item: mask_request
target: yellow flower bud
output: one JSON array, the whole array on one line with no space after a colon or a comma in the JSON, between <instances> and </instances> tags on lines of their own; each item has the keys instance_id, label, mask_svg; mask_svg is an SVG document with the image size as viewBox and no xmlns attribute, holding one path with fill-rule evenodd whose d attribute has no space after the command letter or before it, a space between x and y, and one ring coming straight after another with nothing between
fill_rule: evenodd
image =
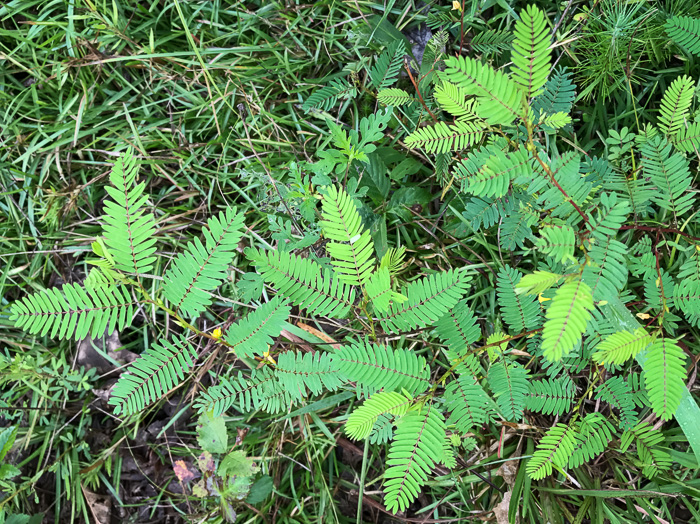
<instances>
[{"instance_id":1,"label":"yellow flower bud","mask_svg":"<svg viewBox=\"0 0 700 524\"><path fill-rule=\"evenodd\" d=\"M222 334L222 332L220 328L217 328L213 330L212 335L213 338L217 339L217 340L221 338Z\"/></svg>"}]
</instances>

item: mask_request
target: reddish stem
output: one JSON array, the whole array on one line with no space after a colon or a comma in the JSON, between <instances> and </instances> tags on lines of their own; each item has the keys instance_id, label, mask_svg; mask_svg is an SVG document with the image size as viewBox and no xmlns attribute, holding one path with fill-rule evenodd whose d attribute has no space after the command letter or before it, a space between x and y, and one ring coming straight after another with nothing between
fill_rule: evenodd
<instances>
[{"instance_id":1,"label":"reddish stem","mask_svg":"<svg viewBox=\"0 0 700 524\"><path fill-rule=\"evenodd\" d=\"M427 106L423 99L417 84L410 70L410 67L407 60L405 60L404 63L405 68L418 96L420 102L436 123L437 123L438 119L430 110Z\"/></svg>"}]
</instances>

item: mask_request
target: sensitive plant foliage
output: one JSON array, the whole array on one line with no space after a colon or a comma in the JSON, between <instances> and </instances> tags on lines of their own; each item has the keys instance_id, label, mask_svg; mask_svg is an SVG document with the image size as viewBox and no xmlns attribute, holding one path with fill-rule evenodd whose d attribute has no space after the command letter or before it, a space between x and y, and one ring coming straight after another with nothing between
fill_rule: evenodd
<instances>
[{"instance_id":1,"label":"sensitive plant foliage","mask_svg":"<svg viewBox=\"0 0 700 524\"><path fill-rule=\"evenodd\" d=\"M396 86L406 48L398 41L387 46L366 70L367 87L377 92L380 109L349 128L329 120L330 145L309 168L307 221L317 236L301 249L270 249L245 237L245 217L233 207L219 210L168 264L156 264L158 233L133 151L124 152L112 168L103 236L93 249L100 260L84 285L69 284L30 295L12 304L11 320L32 335L77 339L129 328L141 306L169 316L178 326L178 335L166 329L120 377L109 400L117 415L137 414L188 382L204 344L220 344L250 369L227 372L194 398L197 411L217 418L230 410L287 413L329 392L343 391L357 399L342 407L347 437L388 446L383 488L388 511L406 511L416 499L437 465L454 468L456 448L467 432L480 436L485 425L495 422L503 428L557 416L557 424L526 430L538 439L537 448L523 466L534 482L585 465L610 448L624 452L634 447L643 474L651 478L672 465L660 431L639 421L652 414L668 421L688 397L684 354L676 326L682 317L694 326L700 322L700 269L697 246L681 229L696 204L688 154L699 144L697 124L689 122L694 82L682 76L665 91L656 122L637 132L610 130L606 158L595 158L554 139L573 122L571 111L576 88L567 70L551 70L551 27L543 11L530 5L521 12L512 34L475 37L473 49L511 50L509 73L472 56L441 56L440 45L431 45L429 63L446 65L422 72L420 97ZM501 256L485 264L486 278L466 264L424 265L421 276L405 276L405 250L372 229L370 217L385 207L392 185L420 164L407 155L393 171L384 160L390 148L377 149L388 127L392 132L421 119L430 123L410 128L402 142L444 175L445 190L457 193L456 218L475 233L490 235ZM252 265L263 299L216 337L195 327L233 277L230 267ZM289 340L304 334L295 326L297 317L336 322L353 335L312 339L313 344L274 345L281 333ZM328 111L339 101L357 97L357 87L344 77L319 88L302 107ZM671 19L668 34L690 50L694 42L673 32L680 27L691 33L693 21ZM474 297L490 292L493 323L485 322ZM659 237L673 231L673 263L666 264ZM642 306L632 304L630 278L643 282ZM151 287L142 283L163 265L168 266ZM638 306L644 327L627 315ZM435 343L407 345L406 335ZM593 412L590 397L607 409Z\"/></svg>"}]
</instances>

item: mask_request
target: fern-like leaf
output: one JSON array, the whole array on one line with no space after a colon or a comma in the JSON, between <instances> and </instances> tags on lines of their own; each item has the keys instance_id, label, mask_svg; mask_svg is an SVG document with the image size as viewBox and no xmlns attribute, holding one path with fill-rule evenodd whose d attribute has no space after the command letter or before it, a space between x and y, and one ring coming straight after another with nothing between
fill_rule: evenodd
<instances>
[{"instance_id":1,"label":"fern-like leaf","mask_svg":"<svg viewBox=\"0 0 700 524\"><path fill-rule=\"evenodd\" d=\"M276 392L277 378L269 367L263 367L252 372L251 376L247 378L240 371L235 378L229 379L224 378L215 386L210 387L198 397L194 407L201 413L211 411L216 418L235 405L241 412L248 412L261 406L267 397Z\"/></svg>"},{"instance_id":2,"label":"fern-like leaf","mask_svg":"<svg viewBox=\"0 0 700 524\"><path fill-rule=\"evenodd\" d=\"M477 115L492 125L507 125L512 123L514 119L524 113L523 98L517 84L501 71L496 71L490 66L471 58L461 57L450 57L445 60L446 67L445 76L447 80L466 90L468 94L477 96Z\"/></svg>"},{"instance_id":3,"label":"fern-like leaf","mask_svg":"<svg viewBox=\"0 0 700 524\"><path fill-rule=\"evenodd\" d=\"M551 65L551 52L549 48L551 40L544 13L534 5L529 5L520 12L520 18L515 24L513 31L515 37L511 54L512 65L511 70L511 79L523 89L529 98L533 98L540 94L548 78Z\"/></svg>"},{"instance_id":4,"label":"fern-like leaf","mask_svg":"<svg viewBox=\"0 0 700 524\"><path fill-rule=\"evenodd\" d=\"M422 486L427 482L428 475L437 463L441 462L446 434L445 424L442 414L434 405L428 405L421 411L410 411L396 422L396 431L388 453L384 487L386 505L388 510L394 513L405 510L412 501L416 499Z\"/></svg>"},{"instance_id":5,"label":"fern-like leaf","mask_svg":"<svg viewBox=\"0 0 700 524\"><path fill-rule=\"evenodd\" d=\"M646 423L642 422L636 426L622 434L621 441L620 452L625 453L633 442L635 443L643 474L649 478L653 478L661 471L669 469L672 464L670 455L665 451L659 448L659 445L663 443L664 439L663 434L658 430Z\"/></svg>"},{"instance_id":6,"label":"fern-like leaf","mask_svg":"<svg viewBox=\"0 0 700 524\"><path fill-rule=\"evenodd\" d=\"M569 411L574 400L575 386L572 380L568 378L534 381L529 384L529 390L526 399L526 409L548 415L561 415Z\"/></svg>"},{"instance_id":7,"label":"fern-like leaf","mask_svg":"<svg viewBox=\"0 0 700 524\"><path fill-rule=\"evenodd\" d=\"M681 279L678 285L673 288L673 299L674 303L688 318L697 317L700 313L700 280L685 279Z\"/></svg>"},{"instance_id":8,"label":"fern-like leaf","mask_svg":"<svg viewBox=\"0 0 700 524\"><path fill-rule=\"evenodd\" d=\"M546 313L547 320L544 324L542 335L543 340L542 347L545 357L551 361L557 361L568 354L581 340L582 336L591 317L590 311L594 308L590 287L582 281L572 281L561 286L557 291Z\"/></svg>"},{"instance_id":9,"label":"fern-like leaf","mask_svg":"<svg viewBox=\"0 0 700 524\"><path fill-rule=\"evenodd\" d=\"M576 443L575 448L568 461L568 467L573 468L578 467L584 463L590 461L605 451L606 448L613 438L614 431L612 426L608 420L600 413L589 413L582 421L578 432L575 436Z\"/></svg>"},{"instance_id":10,"label":"fern-like leaf","mask_svg":"<svg viewBox=\"0 0 700 524\"><path fill-rule=\"evenodd\" d=\"M596 346L596 351L593 355L592 359L601 364L617 365L621 365L635 357L641 351L651 342L651 338L644 328L640 327L633 332L625 331L620 331L611 335L606 338Z\"/></svg>"},{"instance_id":11,"label":"fern-like leaf","mask_svg":"<svg viewBox=\"0 0 700 524\"><path fill-rule=\"evenodd\" d=\"M112 185L104 187L111 199L106 200L104 206L103 226L104 238L114 260L116 269L130 273L141 274L150 272L156 259L154 255L156 239L155 234L156 230L153 215L145 212L144 207L148 197L144 194L145 182L133 186L140 167L130 148L117 159L110 174L110 181Z\"/></svg>"},{"instance_id":12,"label":"fern-like leaf","mask_svg":"<svg viewBox=\"0 0 700 524\"><path fill-rule=\"evenodd\" d=\"M532 107L535 114L553 114L560 113L569 114L576 96L575 91L576 87L571 80L572 74L564 68L557 68L546 83L544 91L539 96L533 100Z\"/></svg>"},{"instance_id":13,"label":"fern-like leaf","mask_svg":"<svg viewBox=\"0 0 700 524\"><path fill-rule=\"evenodd\" d=\"M693 98L695 83L693 79L688 76L683 76L675 79L665 91L661 101L659 120L659 128L666 136L672 139L679 131L688 117L691 103Z\"/></svg>"},{"instance_id":14,"label":"fern-like leaf","mask_svg":"<svg viewBox=\"0 0 700 524\"><path fill-rule=\"evenodd\" d=\"M287 351L279 355L277 363L276 372L280 385L294 400L299 401L307 397L307 388L315 395L321 394L324 390L331 391L337 390L344 382L339 371L337 364L328 353L306 353L291 351Z\"/></svg>"},{"instance_id":15,"label":"fern-like leaf","mask_svg":"<svg viewBox=\"0 0 700 524\"><path fill-rule=\"evenodd\" d=\"M496 398L498 406L506 420L516 421L521 419L526 403L526 397L528 393L528 370L517 363L505 358L503 358L491 365L487 377L489 386Z\"/></svg>"},{"instance_id":16,"label":"fern-like leaf","mask_svg":"<svg viewBox=\"0 0 700 524\"><path fill-rule=\"evenodd\" d=\"M444 122L438 122L433 125L420 128L416 130L406 137L405 142L409 147L415 148L420 147L428 153L445 153L453 151L459 151L471 147L483 138L483 132L481 127L478 122L462 121L458 121L449 125Z\"/></svg>"},{"instance_id":17,"label":"fern-like leaf","mask_svg":"<svg viewBox=\"0 0 700 524\"><path fill-rule=\"evenodd\" d=\"M499 222L501 218L509 216L519 205L521 193L514 192L497 199L487 198L472 198L467 204L462 216L469 222L475 233L483 228L488 228Z\"/></svg>"},{"instance_id":18,"label":"fern-like leaf","mask_svg":"<svg viewBox=\"0 0 700 524\"><path fill-rule=\"evenodd\" d=\"M176 338L172 343L164 339L154 344L128 367L128 371L122 374L111 393L109 404L115 406L115 415L123 414L127 415L140 412L148 405L160 399L171 389L179 385L193 366L197 356L196 350L190 345L185 337Z\"/></svg>"},{"instance_id":19,"label":"fern-like leaf","mask_svg":"<svg viewBox=\"0 0 700 524\"><path fill-rule=\"evenodd\" d=\"M390 311L378 319L387 331L408 330L426 326L434 323L454 307L462 297L466 290L471 277L460 271L449 271L436 273L413 282L403 289L401 294L408 298L400 304L395 303L391 305Z\"/></svg>"},{"instance_id":20,"label":"fern-like leaf","mask_svg":"<svg viewBox=\"0 0 700 524\"><path fill-rule=\"evenodd\" d=\"M676 218L694 208L694 192L688 191L692 182L692 177L689 170L688 160L678 153L671 153L671 144L657 136L646 143L642 148L644 173L651 179L657 189L652 198L653 202L660 207L673 213Z\"/></svg>"},{"instance_id":21,"label":"fern-like leaf","mask_svg":"<svg viewBox=\"0 0 700 524\"><path fill-rule=\"evenodd\" d=\"M526 467L526 471L529 477L534 480L540 480L552 473L553 466L563 468L567 463L574 451L576 443L575 437L576 433L575 429L564 424L560 423L550 428L537 446L537 450L529 460Z\"/></svg>"},{"instance_id":22,"label":"fern-like leaf","mask_svg":"<svg viewBox=\"0 0 700 524\"><path fill-rule=\"evenodd\" d=\"M625 259L627 252L627 246L610 236L597 241L591 247L588 253L591 264L586 265L582 274L582 279L590 288L592 294L596 300L605 300L606 297L617 296L627 282L627 265Z\"/></svg>"},{"instance_id":23,"label":"fern-like leaf","mask_svg":"<svg viewBox=\"0 0 700 524\"><path fill-rule=\"evenodd\" d=\"M700 19L684 16L680 17L673 17L668 20L665 27L667 33L672 40L692 54L700 57Z\"/></svg>"},{"instance_id":24,"label":"fern-like leaf","mask_svg":"<svg viewBox=\"0 0 700 524\"><path fill-rule=\"evenodd\" d=\"M374 257L374 245L369 232L362 225L361 218L352 199L342 187L330 186L324 196L322 204L322 217L321 226L326 237L331 240L326 247L331 257L333 265L340 279L351 285L357 285L364 284L370 276L376 261Z\"/></svg>"},{"instance_id":25,"label":"fern-like leaf","mask_svg":"<svg viewBox=\"0 0 700 524\"><path fill-rule=\"evenodd\" d=\"M620 411L620 427L623 429L630 429L638 423L638 417L635 409L634 400L628 383L622 377L616 376L610 378L596 389L596 400L601 399Z\"/></svg>"},{"instance_id":26,"label":"fern-like leaf","mask_svg":"<svg viewBox=\"0 0 700 524\"><path fill-rule=\"evenodd\" d=\"M371 275L365 284L365 289L375 311L381 314L387 312L392 299L396 299L400 296L391 290L391 279L389 269L385 267L380 267L376 272Z\"/></svg>"},{"instance_id":27,"label":"fern-like leaf","mask_svg":"<svg viewBox=\"0 0 700 524\"><path fill-rule=\"evenodd\" d=\"M137 303L129 294L128 287L119 285L93 287L64 284L61 289L53 288L30 295L14 303L11 310L10 320L29 334L61 339L73 338L77 340L90 336L96 338L103 336L106 330L110 335L115 329L121 331L130 324Z\"/></svg>"},{"instance_id":28,"label":"fern-like leaf","mask_svg":"<svg viewBox=\"0 0 700 524\"><path fill-rule=\"evenodd\" d=\"M693 152L700 149L700 122L692 122L687 127L682 126L679 131L675 136L673 140L675 147L681 151L686 152Z\"/></svg>"},{"instance_id":29,"label":"fern-like leaf","mask_svg":"<svg viewBox=\"0 0 700 524\"><path fill-rule=\"evenodd\" d=\"M531 273L533 274L524 275L517 284L515 289L517 294L524 293L529 295L542 293L556 284L564 276L551 272L538 270Z\"/></svg>"},{"instance_id":30,"label":"fern-like leaf","mask_svg":"<svg viewBox=\"0 0 700 524\"><path fill-rule=\"evenodd\" d=\"M684 352L674 339L659 337L650 346L646 355L646 363L645 384L652 408L657 415L665 420L671 419L680 404L687 377L687 373L684 364Z\"/></svg>"},{"instance_id":31,"label":"fern-like leaf","mask_svg":"<svg viewBox=\"0 0 700 524\"><path fill-rule=\"evenodd\" d=\"M278 250L261 252L249 247L246 251L246 256L255 264L256 268L266 281L270 283L295 304L306 309L313 314L338 318L345 317L356 296L352 287L340 281L339 277L329 270L324 271L319 264L311 260L302 258L294 254Z\"/></svg>"},{"instance_id":32,"label":"fern-like leaf","mask_svg":"<svg viewBox=\"0 0 700 524\"><path fill-rule=\"evenodd\" d=\"M421 393L429 387L429 380L430 370L423 357L419 357L412 351L401 348L395 349L369 342L365 340L342 346L340 350L332 355L332 360L339 370L342 377L357 384L358 397L367 396L381 389L385 391L400 391L404 389L413 395Z\"/></svg>"},{"instance_id":33,"label":"fern-like leaf","mask_svg":"<svg viewBox=\"0 0 700 524\"><path fill-rule=\"evenodd\" d=\"M204 243L197 237L188 245L187 250L177 256L164 276L163 293L176 311L180 311L188 317L193 317L205 310L213 301L208 291L214 290L226 279L228 266L234 258L242 233L243 215L236 212L234 207L220 213L218 217L212 217L203 231Z\"/></svg>"},{"instance_id":34,"label":"fern-like leaf","mask_svg":"<svg viewBox=\"0 0 700 524\"><path fill-rule=\"evenodd\" d=\"M481 331L479 327L476 323L476 318L467 303L466 298L459 301L457 305L451 309L435 323L436 331L440 338L446 342L451 350L460 354L481 337Z\"/></svg>"},{"instance_id":35,"label":"fern-like leaf","mask_svg":"<svg viewBox=\"0 0 700 524\"><path fill-rule=\"evenodd\" d=\"M390 414L396 416L403 416L408 410L411 404L411 399L399 393L391 391L385 391L374 394L359 407L353 410L347 421L345 428L346 433L352 440L363 440L371 433L375 423L382 414Z\"/></svg>"},{"instance_id":36,"label":"fern-like leaf","mask_svg":"<svg viewBox=\"0 0 700 524\"><path fill-rule=\"evenodd\" d=\"M385 89L391 87L397 79L400 68L403 62L403 56L405 53L404 41L396 39L378 56L375 66L370 69L370 79L373 87L378 90Z\"/></svg>"},{"instance_id":37,"label":"fern-like leaf","mask_svg":"<svg viewBox=\"0 0 700 524\"><path fill-rule=\"evenodd\" d=\"M404 90L396 88L387 88L378 92L377 97L378 101L384 105L398 107L413 102L415 99Z\"/></svg>"},{"instance_id":38,"label":"fern-like leaf","mask_svg":"<svg viewBox=\"0 0 700 524\"><path fill-rule=\"evenodd\" d=\"M506 50L510 49L513 40L513 36L511 32L507 30L500 30L486 29L476 33L470 43L472 49L479 53L494 53L496 54Z\"/></svg>"},{"instance_id":39,"label":"fern-like leaf","mask_svg":"<svg viewBox=\"0 0 700 524\"><path fill-rule=\"evenodd\" d=\"M505 322L509 327L511 333L517 334L523 331L533 329L540 325L541 310L539 304L534 296L519 294L516 291L516 284L522 280L522 273L518 270L506 266L499 271L496 285L498 302L501 309L501 313Z\"/></svg>"},{"instance_id":40,"label":"fern-like leaf","mask_svg":"<svg viewBox=\"0 0 700 524\"><path fill-rule=\"evenodd\" d=\"M334 107L339 99L354 98L357 93L357 89L344 78L330 80L328 84L314 91L306 100L301 108L306 112L312 109L317 109L327 111Z\"/></svg>"},{"instance_id":41,"label":"fern-like leaf","mask_svg":"<svg viewBox=\"0 0 700 524\"><path fill-rule=\"evenodd\" d=\"M473 376L462 374L457 379L450 382L447 386L445 392L445 409L451 413L447 424L454 424L456 429L463 433L469 432L474 426L478 426L487 422L492 411L489 407L492 402L483 389L476 381Z\"/></svg>"},{"instance_id":42,"label":"fern-like leaf","mask_svg":"<svg viewBox=\"0 0 700 524\"><path fill-rule=\"evenodd\" d=\"M434 97L440 108L449 113L458 120L473 120L477 118L473 107L474 103L474 99L467 99L468 95L466 90L455 85L450 82L445 81L440 85L435 88Z\"/></svg>"},{"instance_id":43,"label":"fern-like leaf","mask_svg":"<svg viewBox=\"0 0 700 524\"><path fill-rule=\"evenodd\" d=\"M265 353L273 342L273 338L278 336L288 325L287 320L291 312L288 301L278 296L264 304L230 327L224 339L230 346L230 350L235 352L240 357L248 357Z\"/></svg>"},{"instance_id":44,"label":"fern-like leaf","mask_svg":"<svg viewBox=\"0 0 700 524\"><path fill-rule=\"evenodd\" d=\"M505 153L498 147L488 146L479 151L471 153L464 159L456 165L454 173L455 179L462 182L463 190L468 192L477 197L491 197L498 198L507 194L512 180L520 176L529 176L531 171L529 156L523 147L516 152Z\"/></svg>"},{"instance_id":45,"label":"fern-like leaf","mask_svg":"<svg viewBox=\"0 0 700 524\"><path fill-rule=\"evenodd\" d=\"M536 244L538 249L546 255L551 257L557 262L577 262L573 255L576 244L576 237L574 229L570 226L566 224L559 223L557 224L543 224L540 230L541 237Z\"/></svg>"}]
</instances>

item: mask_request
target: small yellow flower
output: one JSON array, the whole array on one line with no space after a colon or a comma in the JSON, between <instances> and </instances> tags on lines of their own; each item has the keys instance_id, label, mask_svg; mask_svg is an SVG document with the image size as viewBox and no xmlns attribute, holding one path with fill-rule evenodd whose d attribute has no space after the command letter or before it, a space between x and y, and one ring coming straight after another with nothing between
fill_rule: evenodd
<instances>
[{"instance_id":1,"label":"small yellow flower","mask_svg":"<svg viewBox=\"0 0 700 524\"><path fill-rule=\"evenodd\" d=\"M455 0L452 3L452 10L456 10L460 12L461 12L462 9L461 4L459 1Z\"/></svg>"},{"instance_id":2,"label":"small yellow flower","mask_svg":"<svg viewBox=\"0 0 700 524\"><path fill-rule=\"evenodd\" d=\"M546 301L551 300L551 298L549 298L543 297L542 293L539 293L538 296L538 300L541 304L542 303Z\"/></svg>"},{"instance_id":3,"label":"small yellow flower","mask_svg":"<svg viewBox=\"0 0 700 524\"><path fill-rule=\"evenodd\" d=\"M273 364L276 365L276 361L270 356L269 351L269 347L268 350L263 353L263 360L267 360Z\"/></svg>"},{"instance_id":4,"label":"small yellow flower","mask_svg":"<svg viewBox=\"0 0 700 524\"><path fill-rule=\"evenodd\" d=\"M217 340L218 340L221 338L222 334L222 332L220 328L215 328L212 333L212 337Z\"/></svg>"},{"instance_id":5,"label":"small yellow flower","mask_svg":"<svg viewBox=\"0 0 700 524\"><path fill-rule=\"evenodd\" d=\"M646 313L637 313L636 316L641 319L644 320L651 318L651 315L650 315Z\"/></svg>"}]
</instances>

